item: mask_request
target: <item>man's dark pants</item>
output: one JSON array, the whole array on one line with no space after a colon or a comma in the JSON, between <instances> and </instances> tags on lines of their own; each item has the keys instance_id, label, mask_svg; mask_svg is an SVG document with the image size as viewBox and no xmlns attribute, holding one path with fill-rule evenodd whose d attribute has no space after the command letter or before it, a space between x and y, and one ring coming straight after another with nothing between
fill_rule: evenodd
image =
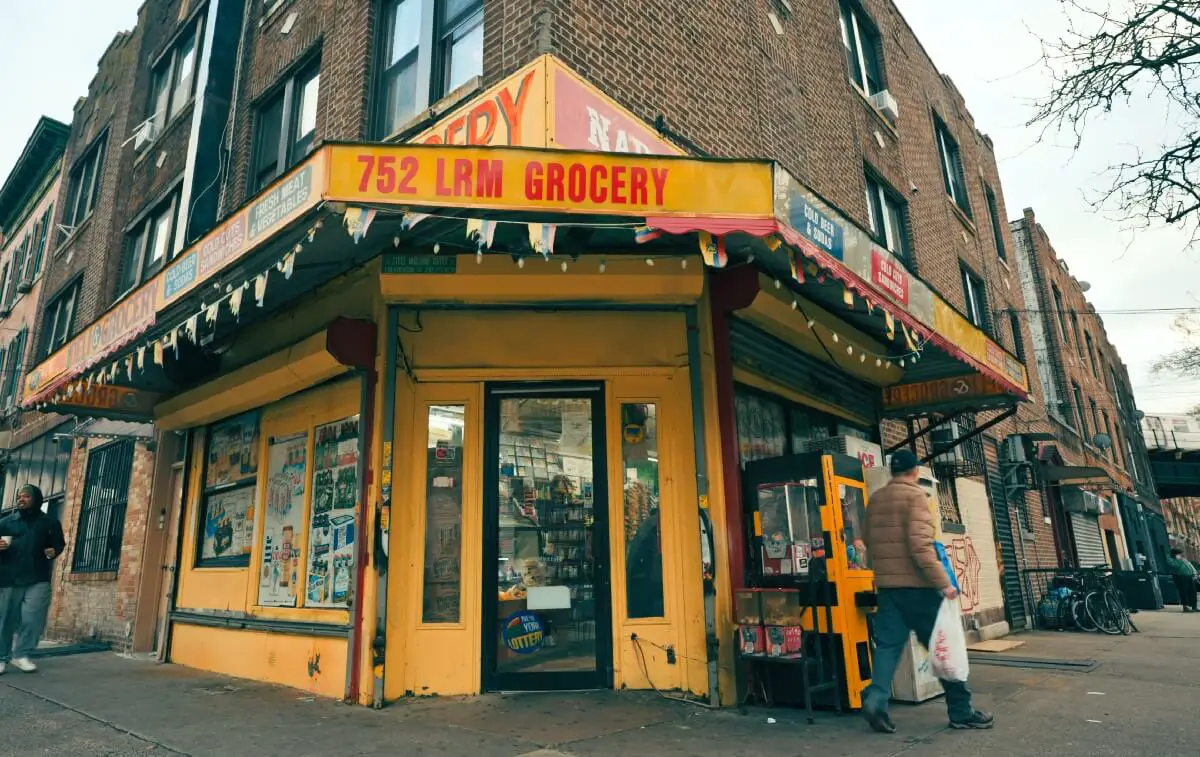
<instances>
[{"instance_id":1,"label":"man's dark pants","mask_svg":"<svg viewBox=\"0 0 1200 757\"><path fill-rule=\"evenodd\" d=\"M1181 605L1186 608L1197 609L1197 597L1196 578L1192 576L1175 575L1173 578L1179 594Z\"/></svg>"},{"instance_id":2,"label":"man's dark pants","mask_svg":"<svg viewBox=\"0 0 1200 757\"><path fill-rule=\"evenodd\" d=\"M918 641L927 648L943 598L942 594L934 589L884 588L878 590L878 607L874 621L874 651L872 663L872 683L864 690L864 707L874 712L887 712L893 679L911 632L916 632ZM972 717L973 711L970 692L964 682L942 680L950 721L965 721Z\"/></svg>"}]
</instances>

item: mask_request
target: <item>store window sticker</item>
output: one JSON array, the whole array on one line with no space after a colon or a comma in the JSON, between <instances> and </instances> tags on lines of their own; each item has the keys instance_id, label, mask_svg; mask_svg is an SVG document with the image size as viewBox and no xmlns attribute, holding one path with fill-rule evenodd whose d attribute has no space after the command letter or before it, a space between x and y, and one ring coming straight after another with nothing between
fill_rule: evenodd
<instances>
[{"instance_id":1,"label":"store window sticker","mask_svg":"<svg viewBox=\"0 0 1200 757\"><path fill-rule=\"evenodd\" d=\"M508 649L517 654L531 654L537 652L543 644L545 637L545 631L543 623L539 616L534 613L526 611L520 611L511 615L503 621L502 634L505 645Z\"/></svg>"}]
</instances>

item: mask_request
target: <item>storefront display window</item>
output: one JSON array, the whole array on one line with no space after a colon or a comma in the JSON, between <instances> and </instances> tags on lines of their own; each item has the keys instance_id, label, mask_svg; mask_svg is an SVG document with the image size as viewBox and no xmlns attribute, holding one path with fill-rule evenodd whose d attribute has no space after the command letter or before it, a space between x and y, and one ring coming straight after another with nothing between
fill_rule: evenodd
<instances>
[{"instance_id":1,"label":"storefront display window","mask_svg":"<svg viewBox=\"0 0 1200 757\"><path fill-rule=\"evenodd\" d=\"M300 570L300 558L303 552L305 532L304 513L307 478L306 473L307 433L299 433L288 437L270 439L268 446L268 470L267 491L264 511L262 553L258 604L263 606L296 607L299 594Z\"/></svg>"},{"instance_id":2,"label":"storefront display window","mask_svg":"<svg viewBox=\"0 0 1200 757\"><path fill-rule=\"evenodd\" d=\"M740 456L743 463L761 459L786 455L788 443L783 405L758 395L738 393L735 398Z\"/></svg>"},{"instance_id":3,"label":"storefront display window","mask_svg":"<svg viewBox=\"0 0 1200 757\"><path fill-rule=\"evenodd\" d=\"M622 426L622 460L624 475L624 505L626 561L627 612L629 619L664 617L664 599L660 515L659 451L655 404L623 404L621 408Z\"/></svg>"},{"instance_id":4,"label":"storefront display window","mask_svg":"<svg viewBox=\"0 0 1200 757\"><path fill-rule=\"evenodd\" d=\"M314 441L312 483L312 500L309 534L309 554L306 575L307 590L304 604L308 607L340 608L348 606L355 566L355 512L359 491L359 419L357 415L314 428Z\"/></svg>"},{"instance_id":5,"label":"storefront display window","mask_svg":"<svg viewBox=\"0 0 1200 757\"><path fill-rule=\"evenodd\" d=\"M866 507L863 489L842 484L839 487L839 498L842 508L844 540L846 546L848 566L850 570L870 570L871 566L865 543Z\"/></svg>"},{"instance_id":6,"label":"storefront display window","mask_svg":"<svg viewBox=\"0 0 1200 757\"><path fill-rule=\"evenodd\" d=\"M463 405L428 407L428 420L425 519L425 552L422 621L426 623L456 623L460 621L462 534L464 425L465 409Z\"/></svg>"},{"instance_id":7,"label":"storefront display window","mask_svg":"<svg viewBox=\"0 0 1200 757\"><path fill-rule=\"evenodd\" d=\"M244 566L249 564L254 528L254 507L257 500L257 485L259 442L259 417L256 412L242 415L211 426L207 437L197 567Z\"/></svg>"},{"instance_id":8,"label":"storefront display window","mask_svg":"<svg viewBox=\"0 0 1200 757\"><path fill-rule=\"evenodd\" d=\"M852 426L827 413L744 387L738 387L735 393L736 420L741 463L767 458L813 451L813 444L840 434L868 441L875 441L875 433L870 429Z\"/></svg>"}]
</instances>

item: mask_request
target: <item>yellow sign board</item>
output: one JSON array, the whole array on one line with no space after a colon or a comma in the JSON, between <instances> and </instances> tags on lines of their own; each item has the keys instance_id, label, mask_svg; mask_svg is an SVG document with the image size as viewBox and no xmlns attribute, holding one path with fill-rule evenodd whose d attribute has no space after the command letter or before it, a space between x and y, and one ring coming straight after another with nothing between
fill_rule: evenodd
<instances>
[{"instance_id":1,"label":"yellow sign board","mask_svg":"<svg viewBox=\"0 0 1200 757\"><path fill-rule=\"evenodd\" d=\"M982 374L971 374L962 376L908 384L902 384L886 387L883 392L883 406L887 409L927 406L947 404L1003 394L1004 390L997 382Z\"/></svg>"},{"instance_id":2,"label":"yellow sign board","mask_svg":"<svg viewBox=\"0 0 1200 757\"><path fill-rule=\"evenodd\" d=\"M1028 391L1028 381L1025 367L1015 358L989 338L984 332L975 326L941 299L935 297L933 302L934 318L934 330L956 346L979 364L993 369L1024 391Z\"/></svg>"},{"instance_id":3,"label":"yellow sign board","mask_svg":"<svg viewBox=\"0 0 1200 757\"><path fill-rule=\"evenodd\" d=\"M456 207L516 211L539 211L644 217L660 216L773 218L772 173L769 162L720 162L635 155L471 147L336 145L332 148L328 200L362 204L389 204L418 207Z\"/></svg>"}]
</instances>

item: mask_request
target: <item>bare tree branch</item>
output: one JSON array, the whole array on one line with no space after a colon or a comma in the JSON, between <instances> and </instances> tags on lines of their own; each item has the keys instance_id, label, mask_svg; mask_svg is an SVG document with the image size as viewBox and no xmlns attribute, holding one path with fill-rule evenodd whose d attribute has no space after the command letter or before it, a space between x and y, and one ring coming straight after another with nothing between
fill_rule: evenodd
<instances>
[{"instance_id":1,"label":"bare tree branch","mask_svg":"<svg viewBox=\"0 0 1200 757\"><path fill-rule=\"evenodd\" d=\"M1124 219L1145 226L1161 223L1191 227L1194 242L1200 237L1200 0L1129 0L1113 4L1104 0L1058 0L1067 18L1067 33L1055 40L1041 39L1043 63L1054 80L1050 92L1038 101L1030 125L1042 126L1042 139L1050 132L1070 132L1078 149L1089 126L1119 106L1134 108L1142 100L1161 113L1164 109L1182 123L1181 133L1172 144L1161 145L1154 155L1137 154L1136 159L1111 165L1112 184L1093 204L1115 208Z\"/></svg>"}]
</instances>

